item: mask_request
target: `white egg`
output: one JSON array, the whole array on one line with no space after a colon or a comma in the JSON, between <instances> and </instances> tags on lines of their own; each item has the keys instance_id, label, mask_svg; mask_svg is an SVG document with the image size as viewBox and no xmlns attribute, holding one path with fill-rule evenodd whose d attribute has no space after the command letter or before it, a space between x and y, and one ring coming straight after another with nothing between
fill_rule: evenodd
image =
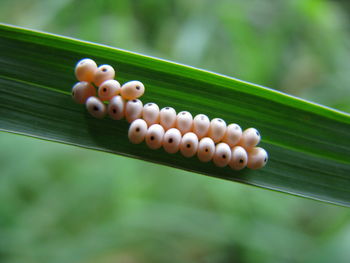
<instances>
[{"instance_id":1,"label":"white egg","mask_svg":"<svg viewBox=\"0 0 350 263\"><path fill-rule=\"evenodd\" d=\"M100 119L104 117L106 113L106 107L104 103L96 97L92 96L94 97L89 97L86 102L86 107L88 111L93 117L98 118Z\"/></svg>"},{"instance_id":2,"label":"white egg","mask_svg":"<svg viewBox=\"0 0 350 263\"><path fill-rule=\"evenodd\" d=\"M131 124L129 128L128 135L129 140L134 144L138 144L144 141L148 128L147 123L142 119L135 119Z\"/></svg>"},{"instance_id":3,"label":"white egg","mask_svg":"<svg viewBox=\"0 0 350 263\"><path fill-rule=\"evenodd\" d=\"M76 65L75 70L75 74L76 78L80 81L92 82L94 78L95 71L97 70L97 65L94 60L87 58L80 60Z\"/></svg>"},{"instance_id":4,"label":"white egg","mask_svg":"<svg viewBox=\"0 0 350 263\"><path fill-rule=\"evenodd\" d=\"M161 125L157 124L153 124L148 128L145 139L146 143L150 149L159 149L162 145L164 134L165 133L164 129Z\"/></svg>"},{"instance_id":5,"label":"white egg","mask_svg":"<svg viewBox=\"0 0 350 263\"><path fill-rule=\"evenodd\" d=\"M206 115L202 114L197 114L193 120L193 131L198 137L200 139L206 136L208 132L210 125L210 121L208 117Z\"/></svg>"},{"instance_id":6,"label":"white egg","mask_svg":"<svg viewBox=\"0 0 350 263\"><path fill-rule=\"evenodd\" d=\"M181 140L180 145L180 152L181 152L183 156L188 157L188 158L193 156L196 154L198 147L198 138L196 134L192 132L187 132L189 133L184 134Z\"/></svg>"},{"instance_id":7,"label":"white egg","mask_svg":"<svg viewBox=\"0 0 350 263\"><path fill-rule=\"evenodd\" d=\"M226 124L224 120L219 118L215 118L210 122L209 133L208 131L208 136L213 139L214 142L217 143L221 141L225 134L226 130Z\"/></svg>"},{"instance_id":8,"label":"white egg","mask_svg":"<svg viewBox=\"0 0 350 263\"><path fill-rule=\"evenodd\" d=\"M216 166L221 167L225 167L229 162L231 158L231 149L228 144L222 142L218 144L217 144L215 148L215 152L213 157L213 161Z\"/></svg>"},{"instance_id":9,"label":"white egg","mask_svg":"<svg viewBox=\"0 0 350 263\"><path fill-rule=\"evenodd\" d=\"M114 96L110 101L108 105L108 113L112 119L119 120L125 117L125 104L126 104L124 100L121 96L117 95L119 96Z\"/></svg>"},{"instance_id":10,"label":"white egg","mask_svg":"<svg viewBox=\"0 0 350 263\"><path fill-rule=\"evenodd\" d=\"M232 124L228 125L224 136L222 140L224 142L228 144L231 148L238 144L238 143L240 140L242 135L242 131L241 127L237 124Z\"/></svg>"},{"instance_id":11,"label":"white egg","mask_svg":"<svg viewBox=\"0 0 350 263\"><path fill-rule=\"evenodd\" d=\"M163 147L166 152L170 153L174 153L178 152L180 145L181 140L182 138L181 134L179 130L175 128L171 128L165 132L163 139Z\"/></svg>"},{"instance_id":12,"label":"white egg","mask_svg":"<svg viewBox=\"0 0 350 263\"><path fill-rule=\"evenodd\" d=\"M129 123L137 119L141 118L142 114L143 105L141 101L137 99L133 99L135 100L130 100L126 103L125 110L125 115L126 119Z\"/></svg>"},{"instance_id":13,"label":"white egg","mask_svg":"<svg viewBox=\"0 0 350 263\"><path fill-rule=\"evenodd\" d=\"M148 103L144 105L142 113L142 118L146 121L149 126L153 124L159 123L159 119L160 111L158 105L154 103Z\"/></svg>"},{"instance_id":14,"label":"white egg","mask_svg":"<svg viewBox=\"0 0 350 263\"><path fill-rule=\"evenodd\" d=\"M251 169L258 169L263 168L266 164L268 160L268 155L266 151L263 148L259 147L254 147L248 150L248 160L247 167Z\"/></svg>"},{"instance_id":15,"label":"white egg","mask_svg":"<svg viewBox=\"0 0 350 263\"><path fill-rule=\"evenodd\" d=\"M244 130L240 139L239 144L240 145L246 149L247 149L251 148L255 146L260 142L261 138L260 133L254 128L247 128L249 129Z\"/></svg>"},{"instance_id":16,"label":"white egg","mask_svg":"<svg viewBox=\"0 0 350 263\"><path fill-rule=\"evenodd\" d=\"M211 138L207 137L203 137L199 142L197 153L197 156L199 160L203 162L207 162L211 161L214 155L215 151L215 145L214 141Z\"/></svg>"},{"instance_id":17,"label":"white egg","mask_svg":"<svg viewBox=\"0 0 350 263\"><path fill-rule=\"evenodd\" d=\"M230 167L235 170L240 170L246 167L248 160L248 156L246 151L243 147L239 146L236 146L232 148L231 157L229 164Z\"/></svg>"},{"instance_id":18,"label":"white egg","mask_svg":"<svg viewBox=\"0 0 350 263\"><path fill-rule=\"evenodd\" d=\"M143 95L145 91L145 88L142 82L138 81L134 80L136 81L130 81L122 85L121 90L121 96L125 99L130 100L137 99Z\"/></svg>"},{"instance_id":19,"label":"white egg","mask_svg":"<svg viewBox=\"0 0 350 263\"><path fill-rule=\"evenodd\" d=\"M94 74L94 79L93 81L96 86L100 86L104 81L113 79L115 76L115 71L113 67L109 65L102 65L98 67Z\"/></svg>"},{"instance_id":20,"label":"white egg","mask_svg":"<svg viewBox=\"0 0 350 263\"><path fill-rule=\"evenodd\" d=\"M98 93L99 98L104 101L108 101L109 100L113 97L120 94L120 85L118 81L114 80L106 80L99 86Z\"/></svg>"},{"instance_id":21,"label":"white egg","mask_svg":"<svg viewBox=\"0 0 350 263\"><path fill-rule=\"evenodd\" d=\"M166 131L167 130L175 127L176 119L176 112L173 108L169 107L164 107L166 108L162 108L160 112L160 123Z\"/></svg>"},{"instance_id":22,"label":"white egg","mask_svg":"<svg viewBox=\"0 0 350 263\"><path fill-rule=\"evenodd\" d=\"M75 102L80 104L84 104L89 97L94 96L96 95L96 91L94 87L89 83L84 81L82 81L75 84L72 89L72 96Z\"/></svg>"},{"instance_id":23,"label":"white egg","mask_svg":"<svg viewBox=\"0 0 350 263\"><path fill-rule=\"evenodd\" d=\"M188 132L192 131L193 122L193 118L190 112L186 111L181 111L183 112L179 112L176 118L176 125L175 123L176 128L181 132L181 134L189 133Z\"/></svg>"}]
</instances>

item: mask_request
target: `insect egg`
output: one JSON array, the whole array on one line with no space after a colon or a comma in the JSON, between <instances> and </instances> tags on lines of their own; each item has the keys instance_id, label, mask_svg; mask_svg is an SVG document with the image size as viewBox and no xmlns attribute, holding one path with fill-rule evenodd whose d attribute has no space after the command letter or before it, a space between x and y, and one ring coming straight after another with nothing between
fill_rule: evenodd
<instances>
[{"instance_id":1,"label":"insect egg","mask_svg":"<svg viewBox=\"0 0 350 263\"><path fill-rule=\"evenodd\" d=\"M242 134L241 139L239 142L239 144L243 147L247 149L256 146L260 141L261 137L259 132L254 128L249 128L245 130L244 130Z\"/></svg>"},{"instance_id":2,"label":"insect egg","mask_svg":"<svg viewBox=\"0 0 350 263\"><path fill-rule=\"evenodd\" d=\"M146 121L148 125L153 125L151 124L159 123L159 108L157 104L153 103L148 103L144 105L142 113L142 118Z\"/></svg>"},{"instance_id":3,"label":"insect egg","mask_svg":"<svg viewBox=\"0 0 350 263\"><path fill-rule=\"evenodd\" d=\"M188 157L188 158L191 157L196 154L198 147L198 138L196 134L192 132L187 132L182 138L180 144L180 150L183 156Z\"/></svg>"},{"instance_id":4,"label":"insect egg","mask_svg":"<svg viewBox=\"0 0 350 263\"><path fill-rule=\"evenodd\" d=\"M222 167L226 166L229 162L231 158L231 150L228 144L222 142L218 144L217 144L215 148L215 152L213 157L213 161L216 166L221 167Z\"/></svg>"},{"instance_id":5,"label":"insect egg","mask_svg":"<svg viewBox=\"0 0 350 263\"><path fill-rule=\"evenodd\" d=\"M265 166L267 162L268 158L268 154L267 153L263 148L259 147L254 147L248 150L248 160L247 167L251 169L259 169Z\"/></svg>"},{"instance_id":6,"label":"insect egg","mask_svg":"<svg viewBox=\"0 0 350 263\"><path fill-rule=\"evenodd\" d=\"M85 103L88 98L96 95L96 91L94 87L89 83L84 81L80 81L82 82L78 82L73 86L72 91L72 96L75 102L81 104Z\"/></svg>"},{"instance_id":7,"label":"insect egg","mask_svg":"<svg viewBox=\"0 0 350 263\"><path fill-rule=\"evenodd\" d=\"M142 119L135 119L131 124L129 128L128 135L129 140L134 144L138 144L144 141L147 131L147 123Z\"/></svg>"},{"instance_id":8,"label":"insect egg","mask_svg":"<svg viewBox=\"0 0 350 263\"><path fill-rule=\"evenodd\" d=\"M215 151L215 144L212 139L208 137L203 137L199 142L197 153L197 156L200 161L205 162L209 162L213 158Z\"/></svg>"},{"instance_id":9,"label":"insect egg","mask_svg":"<svg viewBox=\"0 0 350 263\"><path fill-rule=\"evenodd\" d=\"M179 112L176 118L176 128L183 134L192 131L193 122L193 118L190 112L186 111L181 111L183 112Z\"/></svg>"},{"instance_id":10,"label":"insect egg","mask_svg":"<svg viewBox=\"0 0 350 263\"><path fill-rule=\"evenodd\" d=\"M114 80L106 80L99 86L98 93L100 99L104 101L108 101L109 100L120 93L120 85L118 81Z\"/></svg>"},{"instance_id":11,"label":"insect egg","mask_svg":"<svg viewBox=\"0 0 350 263\"><path fill-rule=\"evenodd\" d=\"M228 125L224 136L222 140L223 142L227 143L230 147L234 147L239 141L241 137L242 133L242 131L241 127L237 124L232 124Z\"/></svg>"},{"instance_id":12,"label":"insect egg","mask_svg":"<svg viewBox=\"0 0 350 263\"><path fill-rule=\"evenodd\" d=\"M140 97L144 94L145 88L142 82L138 81L130 81L122 85L121 90L121 95L124 99L131 100L136 99Z\"/></svg>"},{"instance_id":13,"label":"insect egg","mask_svg":"<svg viewBox=\"0 0 350 263\"><path fill-rule=\"evenodd\" d=\"M118 120L122 119L125 115L125 104L126 104L124 100L121 96L117 95L119 96L114 96L110 101L108 105L108 113L112 119Z\"/></svg>"},{"instance_id":14,"label":"insect egg","mask_svg":"<svg viewBox=\"0 0 350 263\"><path fill-rule=\"evenodd\" d=\"M164 128L166 130L170 129L175 127L176 119L176 112L173 108L169 107L164 107L166 108L162 108L160 112L160 123Z\"/></svg>"},{"instance_id":15,"label":"insect egg","mask_svg":"<svg viewBox=\"0 0 350 263\"><path fill-rule=\"evenodd\" d=\"M248 156L246 151L243 147L239 146L236 146L232 148L231 157L229 164L230 167L235 170L240 170L246 167L248 160Z\"/></svg>"},{"instance_id":16,"label":"insect egg","mask_svg":"<svg viewBox=\"0 0 350 263\"><path fill-rule=\"evenodd\" d=\"M141 101L137 99L133 99L135 100L129 100L126 104L125 109L125 113L126 119L129 123L136 119L142 118L141 117L142 113L143 105Z\"/></svg>"},{"instance_id":17,"label":"insect egg","mask_svg":"<svg viewBox=\"0 0 350 263\"><path fill-rule=\"evenodd\" d=\"M206 115L202 114L197 114L199 115L196 115L193 121L193 131L198 137L200 139L207 135L209 129L210 123L209 119Z\"/></svg>"},{"instance_id":18,"label":"insect egg","mask_svg":"<svg viewBox=\"0 0 350 263\"><path fill-rule=\"evenodd\" d=\"M181 134L179 130L175 128L171 128L165 132L163 139L163 147L166 152L171 153L175 153L179 150L179 146L182 138Z\"/></svg>"},{"instance_id":19,"label":"insect egg","mask_svg":"<svg viewBox=\"0 0 350 263\"><path fill-rule=\"evenodd\" d=\"M93 81L96 86L100 86L104 81L113 79L115 76L115 71L113 67L109 65L102 65L98 67L94 74L94 79Z\"/></svg>"},{"instance_id":20,"label":"insect egg","mask_svg":"<svg viewBox=\"0 0 350 263\"><path fill-rule=\"evenodd\" d=\"M76 78L80 81L92 82L94 78L94 74L97 69L97 65L94 60L87 58L80 60L76 65L75 70L75 74Z\"/></svg>"},{"instance_id":21,"label":"insect egg","mask_svg":"<svg viewBox=\"0 0 350 263\"><path fill-rule=\"evenodd\" d=\"M217 143L221 141L225 134L226 130L226 124L224 120L219 118L215 118L210 122L209 133L208 131L208 136L213 139L214 142Z\"/></svg>"},{"instance_id":22,"label":"insect egg","mask_svg":"<svg viewBox=\"0 0 350 263\"><path fill-rule=\"evenodd\" d=\"M147 146L152 149L157 149L161 147L162 145L164 134L164 129L161 125L157 124L153 124L148 128L145 139Z\"/></svg>"},{"instance_id":23,"label":"insect egg","mask_svg":"<svg viewBox=\"0 0 350 263\"><path fill-rule=\"evenodd\" d=\"M98 118L100 119L104 117L106 113L106 107L104 103L96 97L92 96L94 97L89 97L86 102L86 107L88 111L93 117Z\"/></svg>"}]
</instances>

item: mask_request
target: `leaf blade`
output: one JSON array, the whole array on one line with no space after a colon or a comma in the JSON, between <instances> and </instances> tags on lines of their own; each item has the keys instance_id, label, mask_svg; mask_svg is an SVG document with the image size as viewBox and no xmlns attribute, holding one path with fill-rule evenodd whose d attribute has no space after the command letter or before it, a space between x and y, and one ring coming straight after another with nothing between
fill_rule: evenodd
<instances>
[{"instance_id":1,"label":"leaf blade","mask_svg":"<svg viewBox=\"0 0 350 263\"><path fill-rule=\"evenodd\" d=\"M231 180L347 206L350 206L350 118L348 114L306 101L266 88L225 76L113 48L23 29L1 25L0 47L3 53L1 59L3 66L0 70L0 90L3 103L0 109L0 129L13 132L123 155L158 163L220 178ZM253 126L259 129L262 135L262 145L269 152L270 158L267 168L257 171L246 170L239 172L234 172L228 168L221 169L209 164L203 164L194 158L187 159L178 154L173 155L165 154L163 150L151 151L144 145L131 145L126 138L128 124L124 121L114 121L109 119L95 120L87 114L83 106L74 104L70 97L70 89L75 82L73 71L76 61L84 57L91 57L99 63L107 63L117 67L117 78L122 82L137 78L146 84L146 93L142 99L144 103L151 101L156 102L160 107L171 106L178 111L187 110L194 114L205 113L211 118L218 117L225 119L228 123L235 122L246 128ZM15 105L21 105L20 109Z\"/></svg>"}]
</instances>

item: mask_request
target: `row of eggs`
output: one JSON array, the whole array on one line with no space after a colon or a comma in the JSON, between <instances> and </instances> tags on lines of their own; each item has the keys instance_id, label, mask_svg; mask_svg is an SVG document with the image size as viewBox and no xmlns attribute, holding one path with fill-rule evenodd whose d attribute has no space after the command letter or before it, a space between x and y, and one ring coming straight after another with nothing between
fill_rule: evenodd
<instances>
[{"instance_id":1,"label":"row of eggs","mask_svg":"<svg viewBox=\"0 0 350 263\"><path fill-rule=\"evenodd\" d=\"M240 170L246 167L246 166L251 169L258 169L264 167L267 161L267 153L262 147L252 147L247 151L242 146L236 145L231 148L228 143L220 142L216 144L212 138L208 137L202 137L201 140L195 132L188 132L182 135L179 129L175 128L171 128L166 131L163 126L159 124L153 124L149 126L147 122L143 119L136 119L131 124L129 128L128 135L129 140L134 144L138 144L144 141L150 149L158 149L163 147L166 152L173 154L180 151L182 155L189 158L196 155L200 161L205 162L213 161L216 166L220 167L224 167L228 165L235 170Z\"/></svg>"},{"instance_id":2,"label":"row of eggs","mask_svg":"<svg viewBox=\"0 0 350 263\"><path fill-rule=\"evenodd\" d=\"M73 99L78 103L85 104L89 113L96 118L102 118L108 113L112 119L119 120L125 117L127 121L131 123L128 135L131 143L140 143L144 140L151 149L157 149L162 146L169 153L174 153L179 150L186 158L197 154L200 161L206 162L212 160L217 166L222 167L227 165L236 170L242 169L246 166L252 169L262 168L266 164L268 157L267 153L262 147L255 147L260 141L260 133L254 128L250 128L243 131L238 124L231 124L227 126L224 120L217 118L210 120L205 114L198 114L193 118L190 112L184 111L177 114L174 108L166 107L160 110L157 104L153 103L144 104L139 99L144 93L145 89L143 84L139 81L130 81L121 86L118 81L114 80L115 70L109 65L98 66L92 59L83 59L76 64L75 74L79 82L74 85L72 91ZM98 98L94 85L98 86ZM109 101L108 106L103 101Z\"/></svg>"}]
</instances>

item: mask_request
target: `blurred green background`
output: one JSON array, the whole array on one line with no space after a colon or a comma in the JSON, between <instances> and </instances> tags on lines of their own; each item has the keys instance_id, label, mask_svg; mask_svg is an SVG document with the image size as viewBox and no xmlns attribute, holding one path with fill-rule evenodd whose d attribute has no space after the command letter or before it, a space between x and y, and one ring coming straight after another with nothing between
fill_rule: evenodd
<instances>
[{"instance_id":1,"label":"blurred green background","mask_svg":"<svg viewBox=\"0 0 350 263\"><path fill-rule=\"evenodd\" d=\"M0 132L0 262L12 263L65 262L129 263L152 262L350 262L350 213L349 209L212 178L127 158ZM350 5L345 1L297 0L206 1L192 0L167 1L65 0L0 0L0 21L12 24L105 44L171 60L210 70L266 86L344 111L350 112L350 52Z\"/></svg>"}]
</instances>

